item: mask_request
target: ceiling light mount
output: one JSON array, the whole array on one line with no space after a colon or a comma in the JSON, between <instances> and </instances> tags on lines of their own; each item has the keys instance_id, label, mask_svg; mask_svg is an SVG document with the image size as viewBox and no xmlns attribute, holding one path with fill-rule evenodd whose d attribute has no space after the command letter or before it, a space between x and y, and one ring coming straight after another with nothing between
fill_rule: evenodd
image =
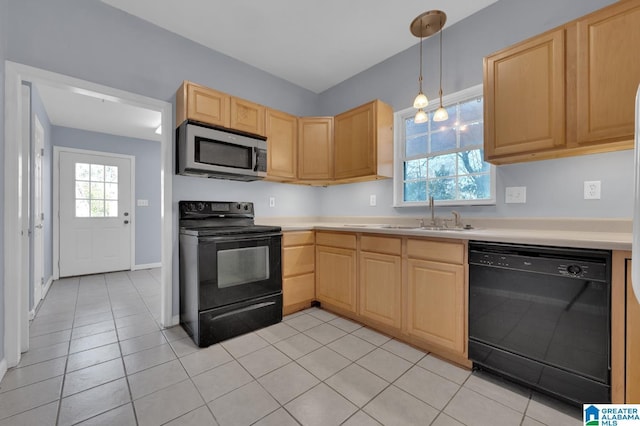
<instances>
[{"instance_id":1,"label":"ceiling light mount","mask_svg":"<svg viewBox=\"0 0 640 426\"><path fill-rule=\"evenodd\" d=\"M410 26L410 31L415 37L422 38L426 38L436 33L442 29L446 22L446 15L443 11L437 10L432 10L421 14L413 20Z\"/></svg>"}]
</instances>

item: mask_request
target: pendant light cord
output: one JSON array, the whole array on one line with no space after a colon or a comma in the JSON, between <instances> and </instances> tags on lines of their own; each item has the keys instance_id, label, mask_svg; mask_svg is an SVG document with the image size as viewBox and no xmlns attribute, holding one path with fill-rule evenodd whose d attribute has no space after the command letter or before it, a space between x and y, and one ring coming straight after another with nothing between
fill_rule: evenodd
<instances>
[{"instance_id":1,"label":"pendant light cord","mask_svg":"<svg viewBox=\"0 0 640 426\"><path fill-rule=\"evenodd\" d=\"M440 38L440 87L439 91L440 101L440 107L442 108L442 58L442 35L443 31L442 27L442 23L441 21Z\"/></svg>"},{"instance_id":2,"label":"pendant light cord","mask_svg":"<svg viewBox=\"0 0 640 426\"><path fill-rule=\"evenodd\" d=\"M419 69L419 93L423 93L422 90L422 79L423 81L422 72L422 65L423 61L422 57L423 43L423 38L421 34L420 41L420 54L419 56L420 60ZM422 24L422 18L421 20L421 26Z\"/></svg>"}]
</instances>

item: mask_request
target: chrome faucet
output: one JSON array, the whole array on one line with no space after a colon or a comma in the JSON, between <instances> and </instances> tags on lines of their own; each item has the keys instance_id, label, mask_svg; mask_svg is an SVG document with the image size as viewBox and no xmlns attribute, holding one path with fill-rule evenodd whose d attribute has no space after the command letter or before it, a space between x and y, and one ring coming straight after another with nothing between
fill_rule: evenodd
<instances>
[{"instance_id":1,"label":"chrome faucet","mask_svg":"<svg viewBox=\"0 0 640 426\"><path fill-rule=\"evenodd\" d=\"M462 227L461 214L455 210L451 212L454 217L454 227L459 228L461 228Z\"/></svg>"},{"instance_id":2,"label":"chrome faucet","mask_svg":"<svg viewBox=\"0 0 640 426\"><path fill-rule=\"evenodd\" d=\"M434 207L434 201L433 196L429 196L429 206L431 214L431 226L436 226L435 212Z\"/></svg>"}]
</instances>

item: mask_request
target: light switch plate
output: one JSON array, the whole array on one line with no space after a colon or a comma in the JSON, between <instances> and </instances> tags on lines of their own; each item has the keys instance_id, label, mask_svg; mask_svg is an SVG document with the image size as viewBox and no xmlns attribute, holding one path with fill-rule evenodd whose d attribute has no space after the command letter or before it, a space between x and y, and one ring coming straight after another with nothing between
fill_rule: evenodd
<instances>
[{"instance_id":1,"label":"light switch plate","mask_svg":"<svg viewBox=\"0 0 640 426\"><path fill-rule=\"evenodd\" d=\"M145 199L138 199L137 202L137 206L141 207L145 207L149 206L149 201Z\"/></svg>"},{"instance_id":2,"label":"light switch plate","mask_svg":"<svg viewBox=\"0 0 640 426\"><path fill-rule=\"evenodd\" d=\"M526 203L526 187L506 187L505 194L505 203Z\"/></svg>"}]
</instances>

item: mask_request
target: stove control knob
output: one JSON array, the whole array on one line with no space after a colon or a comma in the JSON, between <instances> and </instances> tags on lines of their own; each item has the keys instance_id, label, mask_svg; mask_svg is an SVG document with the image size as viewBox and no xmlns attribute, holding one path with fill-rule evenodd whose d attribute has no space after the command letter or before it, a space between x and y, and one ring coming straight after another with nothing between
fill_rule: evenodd
<instances>
[{"instance_id":1,"label":"stove control knob","mask_svg":"<svg viewBox=\"0 0 640 426\"><path fill-rule=\"evenodd\" d=\"M580 266L573 264L575 265L569 265L567 268L567 272L568 272L573 275L578 275L582 272L582 268Z\"/></svg>"},{"instance_id":2,"label":"stove control knob","mask_svg":"<svg viewBox=\"0 0 640 426\"><path fill-rule=\"evenodd\" d=\"M196 207L194 203L190 203L188 206L188 210L191 211L195 211L196 209Z\"/></svg>"},{"instance_id":3,"label":"stove control knob","mask_svg":"<svg viewBox=\"0 0 640 426\"><path fill-rule=\"evenodd\" d=\"M248 210L248 206L246 203L244 206L244 210Z\"/></svg>"},{"instance_id":4,"label":"stove control knob","mask_svg":"<svg viewBox=\"0 0 640 426\"><path fill-rule=\"evenodd\" d=\"M239 204L237 204L236 207L239 211L241 209L241 205Z\"/></svg>"},{"instance_id":5,"label":"stove control knob","mask_svg":"<svg viewBox=\"0 0 640 426\"><path fill-rule=\"evenodd\" d=\"M205 206L205 204L201 202L199 204L198 202L197 209L200 211L204 210Z\"/></svg>"}]
</instances>

